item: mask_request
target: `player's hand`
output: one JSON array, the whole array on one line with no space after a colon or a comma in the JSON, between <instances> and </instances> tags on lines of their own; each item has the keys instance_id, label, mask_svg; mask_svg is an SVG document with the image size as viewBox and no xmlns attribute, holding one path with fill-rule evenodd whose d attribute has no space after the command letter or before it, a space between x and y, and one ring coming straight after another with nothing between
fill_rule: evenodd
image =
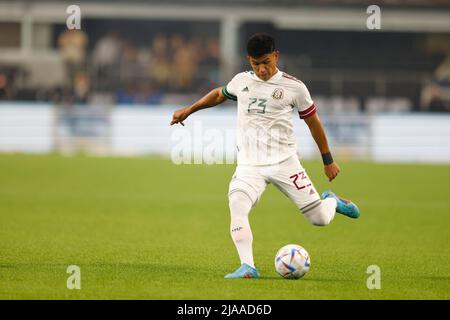
<instances>
[{"instance_id":1,"label":"player's hand","mask_svg":"<svg viewBox=\"0 0 450 320\"><path fill-rule=\"evenodd\" d=\"M169 124L171 125L179 123L184 126L183 121L188 117L190 113L189 111L189 107L185 107L174 112L171 123Z\"/></svg>"},{"instance_id":2,"label":"player's hand","mask_svg":"<svg viewBox=\"0 0 450 320\"><path fill-rule=\"evenodd\" d=\"M334 179L335 179L339 172L340 172L340 168L338 164L335 162L332 163L324 166L325 175L328 177L330 182Z\"/></svg>"}]
</instances>

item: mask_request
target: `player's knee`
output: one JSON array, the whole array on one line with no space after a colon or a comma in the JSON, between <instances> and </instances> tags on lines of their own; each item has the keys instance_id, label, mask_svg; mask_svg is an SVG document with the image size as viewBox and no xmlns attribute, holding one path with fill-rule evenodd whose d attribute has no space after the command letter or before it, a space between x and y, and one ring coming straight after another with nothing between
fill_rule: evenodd
<instances>
[{"instance_id":1,"label":"player's knee","mask_svg":"<svg viewBox=\"0 0 450 320\"><path fill-rule=\"evenodd\" d=\"M319 205L319 206L309 211L304 213L305 217L307 218L310 223L316 226L325 226L329 224L330 222L330 218L327 212L325 207L321 205Z\"/></svg>"},{"instance_id":2,"label":"player's knee","mask_svg":"<svg viewBox=\"0 0 450 320\"><path fill-rule=\"evenodd\" d=\"M252 206L252 202L248 195L244 192L239 190L229 194L229 204L230 212L232 217L234 216L247 215L249 212Z\"/></svg>"},{"instance_id":3,"label":"player's knee","mask_svg":"<svg viewBox=\"0 0 450 320\"><path fill-rule=\"evenodd\" d=\"M229 206L230 208L238 205L243 201L245 201L245 199L246 195L242 192L238 191L231 193L228 198L229 202Z\"/></svg>"}]
</instances>

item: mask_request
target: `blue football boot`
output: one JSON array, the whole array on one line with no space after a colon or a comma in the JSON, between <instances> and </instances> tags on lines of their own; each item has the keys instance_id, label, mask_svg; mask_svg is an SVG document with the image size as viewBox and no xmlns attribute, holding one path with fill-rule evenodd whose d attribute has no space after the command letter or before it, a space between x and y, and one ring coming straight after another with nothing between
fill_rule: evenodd
<instances>
[{"instance_id":1,"label":"blue football boot","mask_svg":"<svg viewBox=\"0 0 450 320\"><path fill-rule=\"evenodd\" d=\"M337 203L336 212L355 219L359 217L360 215L360 211L356 204L349 200L339 197L330 190L329 190L322 192L322 198L325 199L330 197L336 199Z\"/></svg>"},{"instance_id":2,"label":"blue football boot","mask_svg":"<svg viewBox=\"0 0 450 320\"><path fill-rule=\"evenodd\" d=\"M248 278L259 278L259 274L257 270L254 268L245 263L243 263L235 272L225 275L226 280L227 279L231 279Z\"/></svg>"}]
</instances>

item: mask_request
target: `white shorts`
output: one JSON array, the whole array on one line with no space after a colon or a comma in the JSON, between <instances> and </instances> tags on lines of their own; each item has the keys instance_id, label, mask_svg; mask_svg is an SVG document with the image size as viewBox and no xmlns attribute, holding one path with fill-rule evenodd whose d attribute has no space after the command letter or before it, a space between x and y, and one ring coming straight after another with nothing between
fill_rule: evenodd
<instances>
[{"instance_id":1,"label":"white shorts","mask_svg":"<svg viewBox=\"0 0 450 320\"><path fill-rule=\"evenodd\" d=\"M290 199L295 203L297 207L301 210L320 199L320 197L297 157L296 154L278 164L263 166L238 165L232 177L229 187L229 195L237 191L243 192L251 199L253 207L258 203L260 198L266 187L269 183L273 184Z\"/></svg>"}]
</instances>

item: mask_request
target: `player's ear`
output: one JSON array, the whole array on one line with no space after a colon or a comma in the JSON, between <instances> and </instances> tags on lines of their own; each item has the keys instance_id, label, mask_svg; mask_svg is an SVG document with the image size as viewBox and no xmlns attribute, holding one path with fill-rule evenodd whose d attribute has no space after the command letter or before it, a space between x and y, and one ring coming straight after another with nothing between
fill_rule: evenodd
<instances>
[{"instance_id":1,"label":"player's ear","mask_svg":"<svg viewBox=\"0 0 450 320\"><path fill-rule=\"evenodd\" d=\"M279 58L279 51L274 51L274 56L275 62L278 62Z\"/></svg>"}]
</instances>

